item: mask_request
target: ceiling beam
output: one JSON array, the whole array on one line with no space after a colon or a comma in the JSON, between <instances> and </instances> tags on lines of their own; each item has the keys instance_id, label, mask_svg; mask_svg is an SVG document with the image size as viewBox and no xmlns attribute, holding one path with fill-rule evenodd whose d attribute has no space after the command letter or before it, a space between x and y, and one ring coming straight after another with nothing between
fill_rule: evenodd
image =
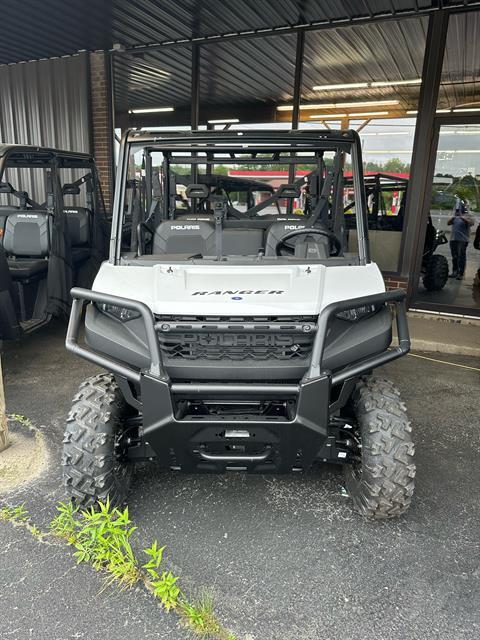
<instances>
[{"instance_id":1,"label":"ceiling beam","mask_svg":"<svg viewBox=\"0 0 480 640\"><path fill-rule=\"evenodd\" d=\"M422 8L418 7L411 9L384 12L375 14L366 14L358 16L346 16L342 18L335 18L271 27L241 31L231 31L210 35L176 39L131 46L121 46L112 50L115 55L130 54L134 52L140 53L190 44L195 44L207 45L213 43L278 35L283 35L302 31L329 29L335 27L351 26L361 24L413 18L430 15L440 9L436 2L429 7ZM462 0L456 0L445 10L449 13L457 13L476 10L480 7L480 0L475 0L467 4Z\"/></svg>"}]
</instances>

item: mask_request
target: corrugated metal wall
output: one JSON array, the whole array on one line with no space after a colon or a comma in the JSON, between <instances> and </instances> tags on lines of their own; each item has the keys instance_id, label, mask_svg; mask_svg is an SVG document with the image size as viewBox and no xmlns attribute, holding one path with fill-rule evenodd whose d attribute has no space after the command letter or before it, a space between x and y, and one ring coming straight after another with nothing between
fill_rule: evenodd
<instances>
[{"instance_id":1,"label":"corrugated metal wall","mask_svg":"<svg viewBox=\"0 0 480 640\"><path fill-rule=\"evenodd\" d=\"M6 143L30 144L84 152L90 152L90 140L88 54L80 54L71 57L0 66L0 141ZM27 191L34 200L41 202L45 201L44 188L44 178L40 170L9 171L8 180L17 188Z\"/></svg>"}]
</instances>

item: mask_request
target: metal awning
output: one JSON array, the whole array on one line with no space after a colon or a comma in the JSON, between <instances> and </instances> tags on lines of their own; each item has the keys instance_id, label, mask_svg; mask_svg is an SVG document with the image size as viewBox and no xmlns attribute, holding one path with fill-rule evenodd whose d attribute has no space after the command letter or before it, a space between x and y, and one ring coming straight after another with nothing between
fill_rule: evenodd
<instances>
[{"instance_id":1,"label":"metal awning","mask_svg":"<svg viewBox=\"0 0 480 640\"><path fill-rule=\"evenodd\" d=\"M325 0L321 2L300 2L296 0L240 0L234 3L221 0L71 0L25 0L20 4L15 0L2 0L2 38L0 44L0 64L11 64L36 59L73 55L80 50L113 50L116 112L125 113L128 109L173 106L180 122L189 110L191 91L192 44L200 44L200 106L221 116L223 106L230 115L238 107L249 113L242 121L255 120L256 115L271 116L277 104L292 102L297 32L305 30L305 59L301 102L331 103L333 97L338 101L338 92L314 92L313 86L320 84L406 80L421 76L427 17L440 7L462 12L480 6L480 0ZM479 12L452 15L440 98L445 107L468 102L475 93L480 65L480 47L475 46ZM414 109L418 99L419 86L361 87L343 94L351 101L398 97L400 110ZM470 42L466 56L461 45ZM167 115L163 120L167 123L176 119Z\"/></svg>"}]
</instances>

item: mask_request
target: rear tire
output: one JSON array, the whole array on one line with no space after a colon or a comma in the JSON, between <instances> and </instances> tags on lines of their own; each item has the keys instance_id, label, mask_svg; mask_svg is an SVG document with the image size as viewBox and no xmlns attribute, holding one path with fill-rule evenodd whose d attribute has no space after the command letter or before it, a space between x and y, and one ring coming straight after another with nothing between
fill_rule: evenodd
<instances>
[{"instance_id":1,"label":"rear tire","mask_svg":"<svg viewBox=\"0 0 480 640\"><path fill-rule=\"evenodd\" d=\"M355 510L368 519L379 520L395 517L404 514L409 507L414 490L415 467L414 460L414 445L411 438L411 427L406 414L406 409L395 386L388 380L382 378L366 377L360 380L355 389L353 396L353 409L357 424L355 435L361 444L359 448L360 462L345 466L346 488L353 500Z\"/></svg>"},{"instance_id":2,"label":"rear tire","mask_svg":"<svg viewBox=\"0 0 480 640\"><path fill-rule=\"evenodd\" d=\"M426 289L430 291L437 291L442 289L445 285L448 279L449 266L447 258L445 256L437 254L433 254L428 260L423 278L423 284Z\"/></svg>"},{"instance_id":3,"label":"rear tire","mask_svg":"<svg viewBox=\"0 0 480 640\"><path fill-rule=\"evenodd\" d=\"M63 451L62 464L64 468L64 481L67 492L73 501L80 506L89 507L100 501L104 502L108 497L112 506L119 506L125 502L133 471L133 464L123 459L116 449L116 442L124 427L125 419L133 414L133 409L126 403L112 374L100 374L89 378L80 385L79 391L73 400L72 407L67 419L67 425L63 442Z\"/></svg>"}]
</instances>

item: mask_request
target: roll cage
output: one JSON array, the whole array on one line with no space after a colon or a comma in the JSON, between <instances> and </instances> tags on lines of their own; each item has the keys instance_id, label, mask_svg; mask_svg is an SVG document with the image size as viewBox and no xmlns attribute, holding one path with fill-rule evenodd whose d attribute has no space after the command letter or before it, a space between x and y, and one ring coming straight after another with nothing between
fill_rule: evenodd
<instances>
[{"instance_id":1,"label":"roll cage","mask_svg":"<svg viewBox=\"0 0 480 640\"><path fill-rule=\"evenodd\" d=\"M132 223L132 234L138 226L137 239L141 236L140 227L150 220L153 211L162 220L174 219L176 208L175 202L176 194L172 192L171 184L172 164L183 162L191 166L191 187L199 183L198 167L204 165L215 164L233 165L247 161L259 165L281 165L288 169L289 179L283 190L274 190L266 200L246 210L246 217L252 218L271 204L275 204L282 198L288 198L293 202L293 192L298 192L305 179L309 180L309 207L305 211L304 221L309 224L308 214L317 213L326 189L331 187L331 201L327 215L330 230L342 240L344 232L344 208L342 195L344 182L343 165L347 154L352 166L352 182L356 204L355 210L358 239L358 254L360 265L369 262L367 211L362 166L360 141L357 133L351 130L311 132L305 131L215 131L167 132L130 130L124 134L120 148L114 202L109 261L113 264L119 264L122 256L122 242L125 236L122 226L125 212L131 155L134 150L143 152L142 178L143 186L143 214ZM152 177L152 156L153 152L162 152L164 159L161 182L156 195ZM295 180L295 166L306 162L305 155L311 156L307 163L314 165L308 175ZM333 165L327 166L323 160L324 152L334 152ZM221 161L213 159L221 155Z\"/></svg>"}]
</instances>

